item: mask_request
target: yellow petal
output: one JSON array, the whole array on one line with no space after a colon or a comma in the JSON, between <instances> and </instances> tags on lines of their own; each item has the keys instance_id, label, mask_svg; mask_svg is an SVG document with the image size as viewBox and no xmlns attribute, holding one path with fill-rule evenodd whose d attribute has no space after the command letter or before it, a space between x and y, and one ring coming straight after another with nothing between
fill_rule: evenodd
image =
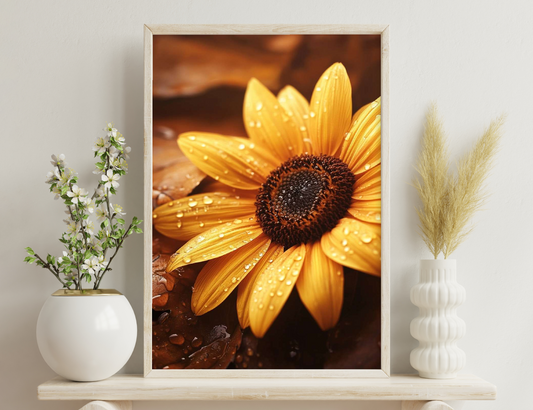
<instances>
[{"instance_id":1,"label":"yellow petal","mask_svg":"<svg viewBox=\"0 0 533 410\"><path fill-rule=\"evenodd\" d=\"M157 231L170 238L181 240L188 240L201 233L218 225L248 216L255 213L255 192L248 191L242 196L230 192L231 188L226 191L199 194L172 201L157 208L153 212L153 225Z\"/></svg>"},{"instance_id":2,"label":"yellow petal","mask_svg":"<svg viewBox=\"0 0 533 410\"><path fill-rule=\"evenodd\" d=\"M381 223L381 200L367 200L369 201L352 200L352 204L348 211L351 215L360 220L373 223Z\"/></svg>"},{"instance_id":3,"label":"yellow petal","mask_svg":"<svg viewBox=\"0 0 533 410\"><path fill-rule=\"evenodd\" d=\"M283 307L298 278L305 256L305 245L301 244L290 248L281 255L260 274L255 283L249 312L251 329L255 336L260 338L263 337Z\"/></svg>"},{"instance_id":4,"label":"yellow petal","mask_svg":"<svg viewBox=\"0 0 533 410\"><path fill-rule=\"evenodd\" d=\"M333 230L323 235L321 241L322 250L330 258L340 264L363 272L378 276L381 275L381 224L373 224L349 218L343 218Z\"/></svg>"},{"instance_id":5,"label":"yellow petal","mask_svg":"<svg viewBox=\"0 0 533 410\"><path fill-rule=\"evenodd\" d=\"M190 240L171 256L170 261L166 269L167 273L181 266L213 259L232 252L248 243L258 237L263 232L256 221L255 216L250 215L249 217L234 220L208 230Z\"/></svg>"},{"instance_id":6,"label":"yellow petal","mask_svg":"<svg viewBox=\"0 0 533 410\"><path fill-rule=\"evenodd\" d=\"M319 80L316 85L311 99L309 117L309 127L313 150L313 154L326 154L333 155L342 142L350 125L352 113L352 106L351 85L345 67L340 63L335 63L325 71Z\"/></svg>"},{"instance_id":7,"label":"yellow petal","mask_svg":"<svg viewBox=\"0 0 533 410\"><path fill-rule=\"evenodd\" d=\"M352 198L356 200L370 200L381 199L381 166L380 164L364 173L356 180L354 192Z\"/></svg>"},{"instance_id":8,"label":"yellow petal","mask_svg":"<svg viewBox=\"0 0 533 410\"><path fill-rule=\"evenodd\" d=\"M303 303L312 315L322 330L329 330L337 324L342 309L344 280L343 266L335 262L326 256L322 250L320 242L307 245L306 256L302 270L296 286L301 299Z\"/></svg>"},{"instance_id":9,"label":"yellow petal","mask_svg":"<svg viewBox=\"0 0 533 410\"><path fill-rule=\"evenodd\" d=\"M249 307L256 279L267 267L283 253L283 246L271 243L269 248L263 257L257 264L241 282L238 288L237 305L237 310L240 326L244 329L250 325L249 312Z\"/></svg>"},{"instance_id":10,"label":"yellow petal","mask_svg":"<svg viewBox=\"0 0 533 410\"><path fill-rule=\"evenodd\" d=\"M262 259L270 244L270 240L266 235L262 234L254 241L240 248L236 251L210 261L205 266L199 274L195 282L191 302L192 311L197 315L202 315L212 310L222 303L229 295L246 277L258 262Z\"/></svg>"},{"instance_id":11,"label":"yellow petal","mask_svg":"<svg viewBox=\"0 0 533 410\"><path fill-rule=\"evenodd\" d=\"M257 189L264 183L270 171L279 165L276 161L268 152L257 147L253 142L246 138L230 137L207 133L192 132L179 135L178 144L184 154L201 170L216 180L233 187L246 190Z\"/></svg>"},{"instance_id":12,"label":"yellow petal","mask_svg":"<svg viewBox=\"0 0 533 410\"><path fill-rule=\"evenodd\" d=\"M275 96L263 85L258 80L254 78L248 84L244 100L244 104L243 113L246 131L253 142L267 149L281 162L283 162L293 156L301 153L303 149L303 142L300 133L292 119L285 111Z\"/></svg>"},{"instance_id":13,"label":"yellow petal","mask_svg":"<svg viewBox=\"0 0 533 410\"><path fill-rule=\"evenodd\" d=\"M288 116L291 117L294 122L296 127L300 134L300 137L304 143L303 152L312 153L308 122L309 116L309 103L293 86L285 86L278 94L278 101L285 110Z\"/></svg>"},{"instance_id":14,"label":"yellow petal","mask_svg":"<svg viewBox=\"0 0 533 410\"><path fill-rule=\"evenodd\" d=\"M380 164L381 158L381 97L373 102L364 106L355 114L349 131L343 142L340 157L350 168L356 175L360 174Z\"/></svg>"}]
</instances>

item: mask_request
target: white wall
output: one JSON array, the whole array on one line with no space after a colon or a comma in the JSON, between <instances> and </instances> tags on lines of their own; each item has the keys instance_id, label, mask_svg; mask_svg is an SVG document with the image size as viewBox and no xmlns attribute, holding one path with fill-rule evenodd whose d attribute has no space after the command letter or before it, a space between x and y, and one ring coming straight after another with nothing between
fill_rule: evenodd
<instances>
[{"instance_id":1,"label":"white wall","mask_svg":"<svg viewBox=\"0 0 533 410\"><path fill-rule=\"evenodd\" d=\"M134 148L130 174L124 181L121 197L129 216L142 215L143 53L143 23L268 23L325 24L390 23L391 37L392 267L392 372L411 372L409 353L416 343L409 335L409 322L418 313L409 300L409 290L417 280L417 260L429 256L416 232L415 193L409 183L414 174L412 166L419 144L425 111L431 99L438 101L446 121L454 155L463 154L492 118L504 111L509 114L505 137L489 187L492 195L484 211L477 216L475 231L456 253L461 281L468 291L467 303L459 310L469 329L460 345L467 353L466 373L474 373L498 385L498 401L466 403L463 409L526 409L533 385L533 297L533 272L528 262L533 248L533 187L533 145L531 119L533 87L533 2L527 0L428 1L272 0L74 1L3 0L0 5L0 99L2 178L0 261L0 407L16 409L76 409L77 403L37 402L36 385L54 376L38 353L34 334L38 312L47 296L59 287L52 275L22 263L25 245L59 254L62 207L51 198L43 179L50 167L48 158L51 153L66 153L71 165L79 171L82 183L93 177L90 147L106 121L114 121ZM114 287L126 293L140 319L142 311L142 238L130 239L105 287ZM326 405L333 409L400 409L400 403L338 403ZM143 365L140 342L124 371L140 373ZM171 409L179 403L135 403L135 409ZM249 409L249 403L216 403L217 409ZM297 403L298 408L322 409L326 403ZM189 409L207 409L215 403L186 403ZM258 403L258 409L272 408L273 403ZM281 403L279 408L288 409L295 404Z\"/></svg>"}]
</instances>

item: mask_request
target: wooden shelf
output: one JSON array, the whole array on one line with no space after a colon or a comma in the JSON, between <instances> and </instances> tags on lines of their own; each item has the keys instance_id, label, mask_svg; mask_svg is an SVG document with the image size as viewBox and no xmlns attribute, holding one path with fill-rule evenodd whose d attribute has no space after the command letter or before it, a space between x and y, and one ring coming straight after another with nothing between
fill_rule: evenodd
<instances>
[{"instance_id":1,"label":"wooden shelf","mask_svg":"<svg viewBox=\"0 0 533 410\"><path fill-rule=\"evenodd\" d=\"M454 379L446 380L422 379L415 375L394 375L389 378L377 379L338 379L326 378L301 379L203 378L178 379L160 378L144 378L140 375L118 375L103 381L95 382L73 382L57 377L38 386L38 399L43 400L109 400L119 401L146 400L296 400L400 400L404 401L437 400L493 400L497 397L495 386L473 375L461 375Z\"/></svg>"}]
</instances>

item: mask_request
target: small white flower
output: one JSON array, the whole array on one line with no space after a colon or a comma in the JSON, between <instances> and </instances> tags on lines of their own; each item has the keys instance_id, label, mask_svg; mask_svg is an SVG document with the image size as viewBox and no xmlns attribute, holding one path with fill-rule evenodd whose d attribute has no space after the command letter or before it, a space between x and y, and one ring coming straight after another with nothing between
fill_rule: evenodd
<instances>
[{"instance_id":1,"label":"small white flower","mask_svg":"<svg viewBox=\"0 0 533 410\"><path fill-rule=\"evenodd\" d=\"M89 238L89 243L92 247L92 248L98 252L102 252L102 248L101 243L95 236L91 236L90 240Z\"/></svg>"},{"instance_id":2,"label":"small white flower","mask_svg":"<svg viewBox=\"0 0 533 410\"><path fill-rule=\"evenodd\" d=\"M77 232L78 226L74 221L70 221L72 222L69 222L67 227L67 231L69 234L73 234Z\"/></svg>"},{"instance_id":3,"label":"small white flower","mask_svg":"<svg viewBox=\"0 0 533 410\"><path fill-rule=\"evenodd\" d=\"M125 139L121 133L117 133L117 135L115 137L115 141L122 145L126 144L125 143Z\"/></svg>"},{"instance_id":4,"label":"small white flower","mask_svg":"<svg viewBox=\"0 0 533 410\"><path fill-rule=\"evenodd\" d=\"M56 167L63 167L65 164L65 156L64 154L60 154L57 158L56 154L51 156L52 159L51 164Z\"/></svg>"},{"instance_id":5,"label":"small white flower","mask_svg":"<svg viewBox=\"0 0 533 410\"><path fill-rule=\"evenodd\" d=\"M113 127L114 126L110 123L108 123L106 129L108 138L109 137L115 137L117 134L117 129Z\"/></svg>"},{"instance_id":6,"label":"small white flower","mask_svg":"<svg viewBox=\"0 0 533 410\"><path fill-rule=\"evenodd\" d=\"M108 137L101 137L96 140L94 147L93 145L93 151L94 151L99 155L103 154L110 146L110 142Z\"/></svg>"},{"instance_id":7,"label":"small white flower","mask_svg":"<svg viewBox=\"0 0 533 410\"><path fill-rule=\"evenodd\" d=\"M123 207L118 204L113 204L113 210L116 216L122 216L127 214L124 212L123 211Z\"/></svg>"},{"instance_id":8,"label":"small white flower","mask_svg":"<svg viewBox=\"0 0 533 410\"><path fill-rule=\"evenodd\" d=\"M109 150L109 153L110 157L112 160L118 157L121 153L121 151L115 147L113 146L111 146Z\"/></svg>"},{"instance_id":9,"label":"small white flower","mask_svg":"<svg viewBox=\"0 0 533 410\"><path fill-rule=\"evenodd\" d=\"M59 183L62 187L63 186L69 183L71 179L75 176L75 172L72 169L68 168L70 169L65 169L62 173L59 179Z\"/></svg>"},{"instance_id":10,"label":"small white flower","mask_svg":"<svg viewBox=\"0 0 533 410\"><path fill-rule=\"evenodd\" d=\"M86 208L89 213L93 213L95 211L96 205L94 200L89 198L89 199L86 200L85 203Z\"/></svg>"},{"instance_id":11,"label":"small white flower","mask_svg":"<svg viewBox=\"0 0 533 410\"><path fill-rule=\"evenodd\" d=\"M87 193L84 189L80 188L76 185L73 185L71 191L67 192L67 194L71 199L72 203L77 204L78 202L83 204L85 202Z\"/></svg>"},{"instance_id":12,"label":"small white flower","mask_svg":"<svg viewBox=\"0 0 533 410\"><path fill-rule=\"evenodd\" d=\"M124 149L123 153L125 158L127 159L131 158L129 156L129 154L131 151L131 147L127 146Z\"/></svg>"},{"instance_id":13,"label":"small white flower","mask_svg":"<svg viewBox=\"0 0 533 410\"><path fill-rule=\"evenodd\" d=\"M111 165L117 169L127 170L128 168L128 164L125 160L124 158L119 157L117 158L116 158L111 161Z\"/></svg>"},{"instance_id":14,"label":"small white flower","mask_svg":"<svg viewBox=\"0 0 533 410\"><path fill-rule=\"evenodd\" d=\"M106 195L104 189L100 188L99 188L95 191L96 195L96 200L102 200L104 199Z\"/></svg>"},{"instance_id":15,"label":"small white flower","mask_svg":"<svg viewBox=\"0 0 533 410\"><path fill-rule=\"evenodd\" d=\"M101 266L101 268L105 268L108 264L108 263L105 259L104 255L99 255L98 257L98 261Z\"/></svg>"},{"instance_id":16,"label":"small white flower","mask_svg":"<svg viewBox=\"0 0 533 410\"><path fill-rule=\"evenodd\" d=\"M101 207L100 207L96 209L96 216L98 221L101 222L107 217L107 213L105 209Z\"/></svg>"},{"instance_id":17,"label":"small white flower","mask_svg":"<svg viewBox=\"0 0 533 410\"><path fill-rule=\"evenodd\" d=\"M120 175L118 174L114 174L112 170L108 170L106 175L102 175L101 179L106 183L104 184L105 188L110 189L111 187L116 188L119 186L118 180L120 179Z\"/></svg>"},{"instance_id":18,"label":"small white flower","mask_svg":"<svg viewBox=\"0 0 533 410\"><path fill-rule=\"evenodd\" d=\"M85 227L85 231L91 235L95 234L94 233L94 223L92 221L88 221Z\"/></svg>"},{"instance_id":19,"label":"small white flower","mask_svg":"<svg viewBox=\"0 0 533 410\"><path fill-rule=\"evenodd\" d=\"M100 265L97 257L93 256L94 257L85 260L83 266L82 264L82 268L87 270L90 274L94 274L98 272L100 269Z\"/></svg>"},{"instance_id":20,"label":"small white flower","mask_svg":"<svg viewBox=\"0 0 533 410\"><path fill-rule=\"evenodd\" d=\"M54 168L54 170L47 173L46 178L47 178L45 182L48 184L52 184L59 181L60 180L60 176L59 171L57 168Z\"/></svg>"}]
</instances>

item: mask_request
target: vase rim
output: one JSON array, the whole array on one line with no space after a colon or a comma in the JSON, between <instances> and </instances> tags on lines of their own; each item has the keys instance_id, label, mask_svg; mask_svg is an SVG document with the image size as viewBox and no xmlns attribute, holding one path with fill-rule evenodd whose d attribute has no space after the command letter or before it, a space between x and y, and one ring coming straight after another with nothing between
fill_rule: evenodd
<instances>
[{"instance_id":1,"label":"vase rim","mask_svg":"<svg viewBox=\"0 0 533 410\"><path fill-rule=\"evenodd\" d=\"M51 295L54 296L109 296L124 295L118 291L114 289L91 289L77 290L63 289L59 289Z\"/></svg>"}]
</instances>

